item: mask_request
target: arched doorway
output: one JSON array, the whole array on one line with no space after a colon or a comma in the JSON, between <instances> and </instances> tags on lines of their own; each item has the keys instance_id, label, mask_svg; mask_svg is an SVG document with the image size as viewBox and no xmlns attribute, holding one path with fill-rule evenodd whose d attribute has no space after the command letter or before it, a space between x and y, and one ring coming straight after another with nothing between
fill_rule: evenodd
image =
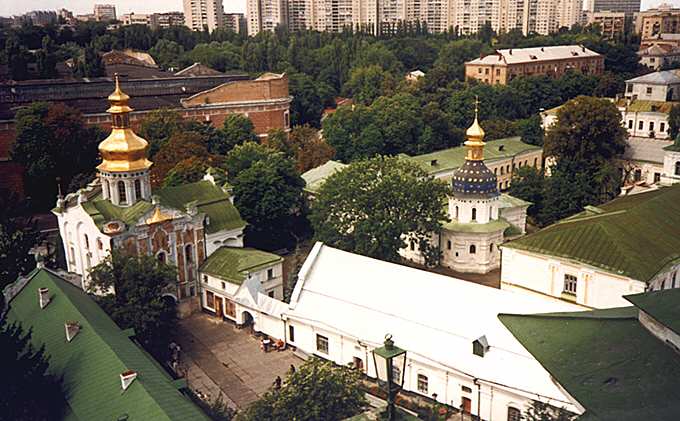
<instances>
[{"instance_id":1,"label":"arched doorway","mask_svg":"<svg viewBox=\"0 0 680 421\"><path fill-rule=\"evenodd\" d=\"M242 322L240 327L249 329L251 332L253 329L254 323L254 319L251 313L247 311L243 311L242 313L242 317L241 318Z\"/></svg>"}]
</instances>

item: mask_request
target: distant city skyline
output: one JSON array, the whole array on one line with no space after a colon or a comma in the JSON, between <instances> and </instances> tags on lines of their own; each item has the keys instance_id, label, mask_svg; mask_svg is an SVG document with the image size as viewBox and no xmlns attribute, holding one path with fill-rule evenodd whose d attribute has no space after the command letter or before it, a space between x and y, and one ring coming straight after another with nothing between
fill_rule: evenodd
<instances>
[{"instance_id":1,"label":"distant city skyline","mask_svg":"<svg viewBox=\"0 0 680 421\"><path fill-rule=\"evenodd\" d=\"M117 15L133 12L138 13L166 12L171 11L183 11L183 7L182 0L146 0L142 2L135 0L28 0L22 1L0 0L0 16L22 15L33 10L55 10L64 8L78 14L92 13L94 4L115 4ZM228 13L237 12L245 13L246 7L246 0L223 0L224 11Z\"/></svg>"},{"instance_id":2,"label":"distant city skyline","mask_svg":"<svg viewBox=\"0 0 680 421\"><path fill-rule=\"evenodd\" d=\"M118 15L132 12L139 13L165 12L172 11L183 11L182 0L146 0L142 4L135 0L114 0L110 1L102 0L26 0L22 1L0 1L0 16L20 15L35 10L54 10L65 8L77 14L92 13L94 3L114 4ZM246 13L246 0L223 0L224 11L228 13L233 12ZM668 3L676 7L680 7L680 0L642 0L641 9L644 10L655 7L663 3Z\"/></svg>"}]
</instances>

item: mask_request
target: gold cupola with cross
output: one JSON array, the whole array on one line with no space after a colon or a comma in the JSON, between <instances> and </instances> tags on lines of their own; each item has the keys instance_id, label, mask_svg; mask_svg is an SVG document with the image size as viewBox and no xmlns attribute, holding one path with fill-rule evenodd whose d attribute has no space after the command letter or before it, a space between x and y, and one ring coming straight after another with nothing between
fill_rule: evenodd
<instances>
[{"instance_id":1,"label":"gold cupola with cross","mask_svg":"<svg viewBox=\"0 0 680 421\"><path fill-rule=\"evenodd\" d=\"M147 141L134 133L130 125L130 114L133 110L129 105L130 97L121 89L118 75L115 75L115 88L108 98L110 105L107 111L111 116L111 132L107 138L99 144L99 151L103 161L97 167L102 188L102 196L113 204L122 207L131 206L141 200L150 200L151 190L149 172L152 162L147 159L147 155L149 146Z\"/></svg>"},{"instance_id":2,"label":"gold cupola with cross","mask_svg":"<svg viewBox=\"0 0 680 421\"><path fill-rule=\"evenodd\" d=\"M466 160L483 161L484 157L483 155L485 142L483 141L485 133L478 121L478 107L479 101L476 96L475 103L475 116L473 124L467 129L466 133L467 141L464 143L467 148Z\"/></svg>"},{"instance_id":3,"label":"gold cupola with cross","mask_svg":"<svg viewBox=\"0 0 680 421\"><path fill-rule=\"evenodd\" d=\"M148 144L146 140L135 134L130 125L129 115L133 110L128 104L130 97L121 90L118 75L115 75L115 90L108 97L110 104L107 112L111 114L112 129L108 137L98 145L99 150L103 161L96 169L107 172L121 172L147 170L153 165L147 158Z\"/></svg>"}]
</instances>

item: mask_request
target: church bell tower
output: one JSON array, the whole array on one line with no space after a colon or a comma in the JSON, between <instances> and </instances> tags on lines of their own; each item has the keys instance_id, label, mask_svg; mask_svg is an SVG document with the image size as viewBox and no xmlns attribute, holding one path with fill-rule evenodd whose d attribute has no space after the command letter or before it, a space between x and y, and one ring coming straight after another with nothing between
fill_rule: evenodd
<instances>
[{"instance_id":1,"label":"church bell tower","mask_svg":"<svg viewBox=\"0 0 680 421\"><path fill-rule=\"evenodd\" d=\"M103 197L115 205L123 207L129 207L141 200L151 201L151 189L149 172L152 162L147 159L148 142L134 133L130 126L129 114L134 110L128 105L130 97L121 90L118 75L115 75L115 91L108 96L110 106L107 111L111 115L112 125L111 132L107 138L99 144L99 149L103 162L97 166L102 186Z\"/></svg>"}]
</instances>

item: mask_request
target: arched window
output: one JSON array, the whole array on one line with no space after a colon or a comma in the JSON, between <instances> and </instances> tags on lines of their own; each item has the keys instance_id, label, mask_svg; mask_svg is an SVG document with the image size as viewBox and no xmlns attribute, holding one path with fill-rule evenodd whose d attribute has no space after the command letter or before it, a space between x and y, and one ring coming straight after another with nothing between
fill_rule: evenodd
<instances>
[{"instance_id":1,"label":"arched window","mask_svg":"<svg viewBox=\"0 0 680 421\"><path fill-rule=\"evenodd\" d=\"M451 250L452 246L452 244L451 240L447 240L447 249L450 250Z\"/></svg>"},{"instance_id":2,"label":"arched window","mask_svg":"<svg viewBox=\"0 0 680 421\"><path fill-rule=\"evenodd\" d=\"M675 175L680 175L680 161L677 161L675 164Z\"/></svg>"},{"instance_id":3,"label":"arched window","mask_svg":"<svg viewBox=\"0 0 680 421\"><path fill-rule=\"evenodd\" d=\"M193 249L191 244L187 244L185 247L185 257L187 264L190 264L194 262L193 253Z\"/></svg>"},{"instance_id":4,"label":"arched window","mask_svg":"<svg viewBox=\"0 0 680 421\"><path fill-rule=\"evenodd\" d=\"M476 254L476 246L474 245L470 245L469 248L469 253L472 254Z\"/></svg>"},{"instance_id":5,"label":"arched window","mask_svg":"<svg viewBox=\"0 0 680 421\"><path fill-rule=\"evenodd\" d=\"M494 246L492 242L489 247L489 252L492 253L493 251L493 246Z\"/></svg>"},{"instance_id":6,"label":"arched window","mask_svg":"<svg viewBox=\"0 0 680 421\"><path fill-rule=\"evenodd\" d=\"M472 221L476 221L477 219L477 212L476 208L472 208L472 214L471 219Z\"/></svg>"},{"instance_id":7,"label":"arched window","mask_svg":"<svg viewBox=\"0 0 680 421\"><path fill-rule=\"evenodd\" d=\"M123 181L118 181L118 191L119 203L122 204L126 204L127 202L125 185Z\"/></svg>"},{"instance_id":8,"label":"arched window","mask_svg":"<svg viewBox=\"0 0 680 421\"><path fill-rule=\"evenodd\" d=\"M419 392L426 395L428 394L428 378L427 376L422 374L418 374L417 377L417 387Z\"/></svg>"},{"instance_id":9,"label":"arched window","mask_svg":"<svg viewBox=\"0 0 680 421\"><path fill-rule=\"evenodd\" d=\"M86 249L88 249L88 251L90 247L89 243L89 239L86 233L84 236L84 240Z\"/></svg>"},{"instance_id":10,"label":"arched window","mask_svg":"<svg viewBox=\"0 0 680 421\"><path fill-rule=\"evenodd\" d=\"M457 206L455 206L455 218L458 219L459 217L459 207Z\"/></svg>"},{"instance_id":11,"label":"arched window","mask_svg":"<svg viewBox=\"0 0 680 421\"><path fill-rule=\"evenodd\" d=\"M508 421L520 421L521 419L521 411L518 409L514 407L508 407L507 420Z\"/></svg>"},{"instance_id":12,"label":"arched window","mask_svg":"<svg viewBox=\"0 0 680 421\"><path fill-rule=\"evenodd\" d=\"M157 256L158 261L162 263L166 263L166 253L162 251L158 253Z\"/></svg>"},{"instance_id":13,"label":"arched window","mask_svg":"<svg viewBox=\"0 0 680 421\"><path fill-rule=\"evenodd\" d=\"M141 182L138 178L134 181L135 199L136 200L140 200L142 199L142 195Z\"/></svg>"}]
</instances>

